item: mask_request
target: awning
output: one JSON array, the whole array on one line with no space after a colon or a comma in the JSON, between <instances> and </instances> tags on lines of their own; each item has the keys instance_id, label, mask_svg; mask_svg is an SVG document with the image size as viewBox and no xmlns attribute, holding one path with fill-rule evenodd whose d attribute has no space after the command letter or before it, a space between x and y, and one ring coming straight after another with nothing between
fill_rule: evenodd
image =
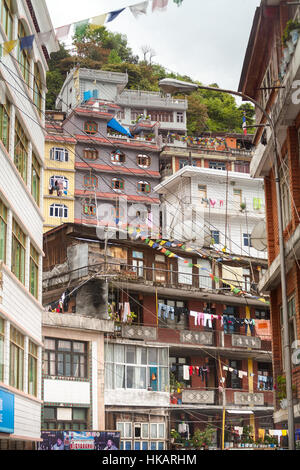
<instances>
[{"instance_id":1,"label":"awning","mask_svg":"<svg viewBox=\"0 0 300 470\"><path fill-rule=\"evenodd\" d=\"M121 125L117 120L113 118L108 122L107 126L120 133L128 136L132 138L133 137L131 133L126 129L122 126Z\"/></svg>"}]
</instances>

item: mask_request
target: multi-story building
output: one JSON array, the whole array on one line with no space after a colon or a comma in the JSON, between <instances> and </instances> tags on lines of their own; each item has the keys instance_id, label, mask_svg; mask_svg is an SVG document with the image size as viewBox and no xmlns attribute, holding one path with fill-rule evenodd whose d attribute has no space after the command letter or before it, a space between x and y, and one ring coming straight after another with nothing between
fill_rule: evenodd
<instances>
[{"instance_id":1,"label":"multi-story building","mask_svg":"<svg viewBox=\"0 0 300 470\"><path fill-rule=\"evenodd\" d=\"M268 305L256 296L247 296L229 288L226 280L213 276L217 264L225 264L230 272L235 262L212 252L208 257L194 250L185 250L182 245L162 240L157 246L141 234L138 240L111 238L107 241L98 238L95 227L76 224L67 224L44 234L45 265L44 278L44 305L54 308L66 288L74 292L66 308L50 315L56 316L54 337L63 338L59 327L72 316L77 326L82 315L115 325L105 332L105 351L103 359L105 364L104 397L106 429L116 429L121 432L122 448L129 450L159 450L171 448L171 430L175 429L192 436L197 428L204 429L209 423L215 427L214 446L220 448L222 439L222 421L225 413L227 447L233 445L235 432L246 426L252 426L252 434L256 436L272 428L273 398L270 327ZM266 261L252 259L252 268L257 283L262 267L266 267ZM250 290L249 279L244 278L243 285L236 283L242 291ZM249 268L249 258L239 257L239 264ZM79 340L70 330L67 339Z\"/></svg>"},{"instance_id":2,"label":"multi-story building","mask_svg":"<svg viewBox=\"0 0 300 470\"><path fill-rule=\"evenodd\" d=\"M66 222L74 222L75 190L75 153L76 139L69 135L64 134L62 125L65 119L65 114L58 112L46 112L46 127L47 133L45 139L45 158L44 181L44 231L47 231Z\"/></svg>"},{"instance_id":3,"label":"multi-story building","mask_svg":"<svg viewBox=\"0 0 300 470\"><path fill-rule=\"evenodd\" d=\"M272 322L272 342L274 379L278 384L278 391L276 405L274 420L277 426L287 426L287 414L284 380L285 376L284 329L282 311L282 297L280 252L278 222L278 200L276 196L275 160L277 158L281 199L281 207L283 223L284 250L287 286L288 318L288 326L292 360L292 379L294 390L294 415L296 428L299 427L300 413L299 403L300 391L299 360L297 354L297 342L299 338L300 313L299 309L299 176L300 110L298 96L298 81L300 70L300 47L299 34L300 8L290 1L263 1L256 11L245 59L239 87L239 91L256 100L266 111L273 122L276 136L271 126L260 126L268 123L262 111L257 106L256 117L258 127L254 139L256 150L251 163L251 175L255 178L264 178L265 184L266 214L266 236L268 247L269 267L259 284L260 291L270 293ZM278 159L274 151L274 139L277 139Z\"/></svg>"},{"instance_id":4,"label":"multi-story building","mask_svg":"<svg viewBox=\"0 0 300 470\"><path fill-rule=\"evenodd\" d=\"M220 166L212 167L184 166L177 172L163 180L155 189L162 197L161 209L164 216L164 223L163 228L165 237L183 240L196 240L200 246L213 246L218 250L226 249L238 256L245 256L266 259L266 253L257 251L252 245L251 235L254 228L259 222L263 222L265 217L264 206L264 197L263 180L252 180L249 174L232 171L227 171L220 161Z\"/></svg>"},{"instance_id":5,"label":"multi-story building","mask_svg":"<svg viewBox=\"0 0 300 470\"><path fill-rule=\"evenodd\" d=\"M128 82L128 74L86 69L81 68L71 70L67 77L58 97L56 103L56 108L68 113L83 102L87 96L101 99L110 103L114 103L118 105L117 119L124 126L128 128L140 122L140 128L136 131L139 133L144 131L151 134L155 134L155 129L158 128L161 135L166 137L170 132L185 136L187 129L187 120L186 113L188 106L187 100L178 99L174 99L169 95L165 95L160 92L153 92L125 89Z\"/></svg>"},{"instance_id":6,"label":"multi-story building","mask_svg":"<svg viewBox=\"0 0 300 470\"><path fill-rule=\"evenodd\" d=\"M42 320L43 198L44 136L44 121L47 61L50 53L58 49L54 36L43 40L39 33L52 31L52 27L45 1L30 0L14 2L9 0L3 0L1 4L0 28L1 43L16 40L16 47L8 54L2 55L0 67L1 76L0 135L0 165L1 169L0 196L1 215L0 220L0 276L1 280L0 297L0 399L1 406L0 437L0 449L16 449L31 448L40 438L41 406ZM34 42L31 50L21 47L20 39L34 34Z\"/></svg>"}]
</instances>

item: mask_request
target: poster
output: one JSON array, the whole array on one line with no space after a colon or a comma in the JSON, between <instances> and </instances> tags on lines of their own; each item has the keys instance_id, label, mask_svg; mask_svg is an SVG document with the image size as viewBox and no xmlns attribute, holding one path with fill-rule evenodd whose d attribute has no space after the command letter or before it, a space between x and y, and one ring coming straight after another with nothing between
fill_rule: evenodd
<instances>
[{"instance_id":1,"label":"poster","mask_svg":"<svg viewBox=\"0 0 300 470\"><path fill-rule=\"evenodd\" d=\"M43 441L39 443L38 450L47 450L45 451L54 450L90 450L94 451L103 450L120 450L120 432L116 431L45 431L40 435Z\"/></svg>"}]
</instances>

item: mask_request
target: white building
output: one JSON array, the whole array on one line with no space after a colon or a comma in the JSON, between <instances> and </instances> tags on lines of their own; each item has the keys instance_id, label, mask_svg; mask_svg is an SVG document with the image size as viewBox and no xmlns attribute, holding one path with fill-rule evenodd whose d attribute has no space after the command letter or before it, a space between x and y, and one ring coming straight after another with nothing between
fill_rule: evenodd
<instances>
[{"instance_id":1,"label":"white building","mask_svg":"<svg viewBox=\"0 0 300 470\"><path fill-rule=\"evenodd\" d=\"M251 234L255 226L265 218L265 206L263 180L252 180L248 174L223 170L198 167L185 166L173 175L162 181L154 190L162 195L162 209L164 216L164 237L182 240L195 240L201 247L213 247L217 250L221 250L226 246L229 252L238 256L261 258L266 259L268 254L256 250L251 244Z\"/></svg>"},{"instance_id":2,"label":"white building","mask_svg":"<svg viewBox=\"0 0 300 470\"><path fill-rule=\"evenodd\" d=\"M43 133L45 103L47 60L50 54L58 48L54 35L42 43L39 34L53 30L45 0L3 0L1 4L0 31L1 43L17 39L16 46L10 54L3 55L0 65L2 97L0 107L0 167L1 171L0 186L0 403L0 449L16 449L30 448L40 439L41 417L42 307L43 209L42 179L43 175L44 131ZM21 49L19 38L25 37L35 34L33 50Z\"/></svg>"}]
</instances>

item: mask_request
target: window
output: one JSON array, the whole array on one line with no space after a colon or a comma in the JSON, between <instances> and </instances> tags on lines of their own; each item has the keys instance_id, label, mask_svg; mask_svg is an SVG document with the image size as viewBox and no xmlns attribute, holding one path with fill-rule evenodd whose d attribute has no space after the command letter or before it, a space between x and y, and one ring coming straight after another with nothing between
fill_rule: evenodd
<instances>
[{"instance_id":1,"label":"window","mask_svg":"<svg viewBox=\"0 0 300 470\"><path fill-rule=\"evenodd\" d=\"M31 180L32 178L31 185L31 193L34 199L38 206L40 206L40 178L41 168L39 163L35 155L33 153L32 155L32 173Z\"/></svg>"},{"instance_id":2,"label":"window","mask_svg":"<svg viewBox=\"0 0 300 470\"><path fill-rule=\"evenodd\" d=\"M186 160L180 160L179 163L179 168L181 169L185 167L186 166L192 166L196 167L197 166L197 162L198 161L194 160L193 159L191 163L190 160L184 159Z\"/></svg>"},{"instance_id":3,"label":"window","mask_svg":"<svg viewBox=\"0 0 300 470\"><path fill-rule=\"evenodd\" d=\"M85 159L95 160L97 159L99 154L97 150L92 148L88 148L84 149L84 155L83 155Z\"/></svg>"},{"instance_id":4,"label":"window","mask_svg":"<svg viewBox=\"0 0 300 470\"><path fill-rule=\"evenodd\" d=\"M25 183L27 182L27 176L28 154L28 140L20 123L16 117L15 124L15 145L14 160L16 167L19 172Z\"/></svg>"},{"instance_id":5,"label":"window","mask_svg":"<svg viewBox=\"0 0 300 470\"><path fill-rule=\"evenodd\" d=\"M121 434L121 450L149 450L147 449L156 450L164 450L165 446L165 423L142 423L120 422L116 422L116 428Z\"/></svg>"},{"instance_id":6,"label":"window","mask_svg":"<svg viewBox=\"0 0 300 470\"><path fill-rule=\"evenodd\" d=\"M288 300L288 320L289 340L289 344L292 345L293 343L297 338L297 333L296 312L295 299L296 298L292 297ZM281 328L282 350L283 365L284 363L285 365L284 340L284 332L283 315L283 311L281 306L280 310Z\"/></svg>"},{"instance_id":7,"label":"window","mask_svg":"<svg viewBox=\"0 0 300 470\"><path fill-rule=\"evenodd\" d=\"M45 430L84 431L89 429L88 420L88 409L84 408L66 408L44 407L43 420L42 428Z\"/></svg>"},{"instance_id":8,"label":"window","mask_svg":"<svg viewBox=\"0 0 300 470\"><path fill-rule=\"evenodd\" d=\"M124 180L117 178L113 178L112 181L112 189L115 190L124 190L124 189L125 183L124 185Z\"/></svg>"},{"instance_id":9,"label":"window","mask_svg":"<svg viewBox=\"0 0 300 470\"><path fill-rule=\"evenodd\" d=\"M37 396L37 374L38 352L38 347L33 342L29 341L28 358L28 392L30 395Z\"/></svg>"},{"instance_id":10,"label":"window","mask_svg":"<svg viewBox=\"0 0 300 470\"><path fill-rule=\"evenodd\" d=\"M90 134L88 135L93 135L97 134L98 130L98 126L96 122L92 121L86 121L84 125L84 129L85 133Z\"/></svg>"},{"instance_id":11,"label":"window","mask_svg":"<svg viewBox=\"0 0 300 470\"><path fill-rule=\"evenodd\" d=\"M24 284L25 282L25 263L26 241L26 237L25 235L15 220L13 220L12 239L12 266L11 270L20 281Z\"/></svg>"},{"instance_id":12,"label":"window","mask_svg":"<svg viewBox=\"0 0 300 470\"><path fill-rule=\"evenodd\" d=\"M132 259L133 271L136 272L138 277L143 277L144 273L144 263L143 259L144 255L143 252L132 251Z\"/></svg>"},{"instance_id":13,"label":"window","mask_svg":"<svg viewBox=\"0 0 300 470\"><path fill-rule=\"evenodd\" d=\"M105 353L105 384L107 390L114 389L128 389L147 390L150 386L152 391L166 391L169 385L168 368L168 356L167 349L161 349L158 353L158 348L149 348L137 346L111 344L106 346Z\"/></svg>"},{"instance_id":14,"label":"window","mask_svg":"<svg viewBox=\"0 0 300 470\"><path fill-rule=\"evenodd\" d=\"M69 153L67 149L63 148L53 147L50 151L50 159L56 161L64 162L68 162L69 160Z\"/></svg>"},{"instance_id":15,"label":"window","mask_svg":"<svg viewBox=\"0 0 300 470\"><path fill-rule=\"evenodd\" d=\"M146 155L138 155L137 158L137 165L142 168L149 168L151 164L151 157L150 157Z\"/></svg>"},{"instance_id":16,"label":"window","mask_svg":"<svg viewBox=\"0 0 300 470\"><path fill-rule=\"evenodd\" d=\"M250 292L251 290L251 280L252 276L251 275L250 268L243 268L243 290L247 291L245 292Z\"/></svg>"},{"instance_id":17,"label":"window","mask_svg":"<svg viewBox=\"0 0 300 470\"><path fill-rule=\"evenodd\" d=\"M43 91L42 93L43 88L42 83L41 76L39 68L37 64L35 64L34 67L33 89L33 98L34 104L35 104L40 115L42 115L43 111Z\"/></svg>"},{"instance_id":18,"label":"window","mask_svg":"<svg viewBox=\"0 0 300 470\"><path fill-rule=\"evenodd\" d=\"M166 260L165 256L155 255L155 262L153 263L154 271L154 282L161 283L165 283L167 280L167 267Z\"/></svg>"},{"instance_id":19,"label":"window","mask_svg":"<svg viewBox=\"0 0 300 470\"><path fill-rule=\"evenodd\" d=\"M98 178L95 176L84 176L84 183L83 183L85 187L90 188L97 188L98 186Z\"/></svg>"},{"instance_id":20,"label":"window","mask_svg":"<svg viewBox=\"0 0 300 470\"><path fill-rule=\"evenodd\" d=\"M187 385L191 384L189 382L184 380L183 370L183 366L185 365L189 365L189 361L188 358L184 357L169 357L169 362L170 372L178 382L184 383Z\"/></svg>"},{"instance_id":21,"label":"window","mask_svg":"<svg viewBox=\"0 0 300 470\"><path fill-rule=\"evenodd\" d=\"M258 198L253 198L253 209L256 210L260 210L262 206L262 199Z\"/></svg>"},{"instance_id":22,"label":"window","mask_svg":"<svg viewBox=\"0 0 300 470\"><path fill-rule=\"evenodd\" d=\"M95 203L87 202L83 204L83 214L86 216L91 217L95 217L97 213L97 208Z\"/></svg>"},{"instance_id":23,"label":"window","mask_svg":"<svg viewBox=\"0 0 300 470\"><path fill-rule=\"evenodd\" d=\"M141 117L143 114L143 110L141 109L131 109L131 120L133 121L137 121L139 117Z\"/></svg>"},{"instance_id":24,"label":"window","mask_svg":"<svg viewBox=\"0 0 300 470\"><path fill-rule=\"evenodd\" d=\"M124 153L118 150L119 151L113 152L111 154L111 162L116 165L119 165L125 163L126 159L126 157Z\"/></svg>"},{"instance_id":25,"label":"window","mask_svg":"<svg viewBox=\"0 0 300 470\"><path fill-rule=\"evenodd\" d=\"M211 232L212 244L220 244L220 232L215 230L212 230Z\"/></svg>"},{"instance_id":26,"label":"window","mask_svg":"<svg viewBox=\"0 0 300 470\"><path fill-rule=\"evenodd\" d=\"M287 159L285 159L279 171L280 187L281 191L282 211L283 223L284 229L288 225L291 220L291 204L290 185L290 181L289 170L286 163Z\"/></svg>"},{"instance_id":27,"label":"window","mask_svg":"<svg viewBox=\"0 0 300 470\"><path fill-rule=\"evenodd\" d=\"M68 218L68 207L64 205L54 204L50 206L50 217L61 218Z\"/></svg>"},{"instance_id":28,"label":"window","mask_svg":"<svg viewBox=\"0 0 300 470\"><path fill-rule=\"evenodd\" d=\"M245 234L244 232L243 237L243 245L247 247L251 247L252 246L251 241L251 234Z\"/></svg>"},{"instance_id":29,"label":"window","mask_svg":"<svg viewBox=\"0 0 300 470\"><path fill-rule=\"evenodd\" d=\"M234 207L236 210L241 208L240 207L242 202L242 191L239 189L234 189L233 191Z\"/></svg>"},{"instance_id":30,"label":"window","mask_svg":"<svg viewBox=\"0 0 300 470\"><path fill-rule=\"evenodd\" d=\"M200 204L204 205L206 207L208 203L207 196L207 186L202 185L198 185L198 197Z\"/></svg>"},{"instance_id":31,"label":"window","mask_svg":"<svg viewBox=\"0 0 300 470\"><path fill-rule=\"evenodd\" d=\"M53 191L57 191L57 196L62 196L64 193L66 196L69 188L69 179L63 176L55 176L55 175L50 178L49 183L49 194L53 194Z\"/></svg>"},{"instance_id":32,"label":"window","mask_svg":"<svg viewBox=\"0 0 300 470\"><path fill-rule=\"evenodd\" d=\"M0 104L0 138L7 151L9 151L9 141L10 121L10 103L5 103L7 104Z\"/></svg>"},{"instance_id":33,"label":"window","mask_svg":"<svg viewBox=\"0 0 300 470\"><path fill-rule=\"evenodd\" d=\"M29 51L26 49L21 50L21 46L20 39L24 38L24 37L28 36L27 32L25 30L23 23L19 20L18 27L18 40L19 38L17 49L17 54L20 68L25 81L29 87L30 79L30 62Z\"/></svg>"},{"instance_id":34,"label":"window","mask_svg":"<svg viewBox=\"0 0 300 470\"><path fill-rule=\"evenodd\" d=\"M7 227L7 209L0 199L0 260L4 261L5 263L6 257L6 247Z\"/></svg>"},{"instance_id":35,"label":"window","mask_svg":"<svg viewBox=\"0 0 300 470\"><path fill-rule=\"evenodd\" d=\"M246 173L250 173L250 164L249 162L241 161L236 161L234 165L234 170L235 172Z\"/></svg>"},{"instance_id":36,"label":"window","mask_svg":"<svg viewBox=\"0 0 300 470\"><path fill-rule=\"evenodd\" d=\"M2 0L2 2L0 2L1 8L1 23L8 39L8 40L12 40L13 26L12 5L12 1L10 0Z\"/></svg>"},{"instance_id":37,"label":"window","mask_svg":"<svg viewBox=\"0 0 300 470\"><path fill-rule=\"evenodd\" d=\"M24 376L23 378L24 370L24 337L18 330L11 326L10 329L10 371L9 378L10 376L9 385L20 390L24 390L23 389Z\"/></svg>"},{"instance_id":38,"label":"window","mask_svg":"<svg viewBox=\"0 0 300 470\"><path fill-rule=\"evenodd\" d=\"M227 375L226 382L226 388L237 389L241 389L242 387L242 379L238 377L238 371L241 370L241 363L242 362L238 361L229 360L229 368L235 369L231 372L229 371Z\"/></svg>"},{"instance_id":39,"label":"window","mask_svg":"<svg viewBox=\"0 0 300 470\"><path fill-rule=\"evenodd\" d=\"M209 164L209 168L212 169L221 170L225 171L226 169L226 163L224 162L214 161L210 161Z\"/></svg>"},{"instance_id":40,"label":"window","mask_svg":"<svg viewBox=\"0 0 300 470\"><path fill-rule=\"evenodd\" d=\"M151 187L150 183L149 183L145 181L139 181L137 185L137 190L138 192L149 193L151 192Z\"/></svg>"},{"instance_id":41,"label":"window","mask_svg":"<svg viewBox=\"0 0 300 470\"><path fill-rule=\"evenodd\" d=\"M39 254L31 244L30 251L30 291L32 295L36 298L38 298L39 275Z\"/></svg>"},{"instance_id":42,"label":"window","mask_svg":"<svg viewBox=\"0 0 300 470\"><path fill-rule=\"evenodd\" d=\"M3 382L4 378L4 324L5 326L4 320L1 316L0 318L0 382Z\"/></svg>"},{"instance_id":43,"label":"window","mask_svg":"<svg viewBox=\"0 0 300 470\"><path fill-rule=\"evenodd\" d=\"M44 364L44 373L49 376L58 376L80 378L88 378L88 366L87 362L88 358L87 349L87 343L60 339L54 339L46 338L45 341Z\"/></svg>"},{"instance_id":44,"label":"window","mask_svg":"<svg viewBox=\"0 0 300 470\"><path fill-rule=\"evenodd\" d=\"M178 123L184 123L184 113L182 112L177 112L176 116L177 122Z\"/></svg>"}]
</instances>

